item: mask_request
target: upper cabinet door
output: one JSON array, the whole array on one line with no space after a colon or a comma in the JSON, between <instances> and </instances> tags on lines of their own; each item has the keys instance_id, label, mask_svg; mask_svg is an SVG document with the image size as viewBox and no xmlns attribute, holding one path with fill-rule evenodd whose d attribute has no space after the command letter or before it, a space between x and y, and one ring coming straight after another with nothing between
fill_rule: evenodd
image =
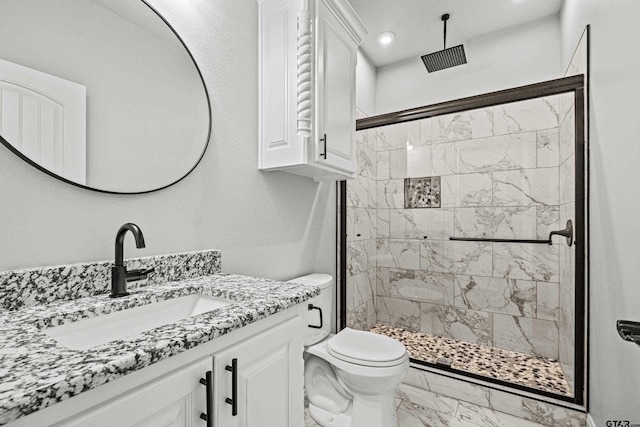
<instances>
[{"instance_id":1,"label":"upper cabinet door","mask_svg":"<svg viewBox=\"0 0 640 427\"><path fill-rule=\"evenodd\" d=\"M316 25L317 43L316 47L317 69L316 101L317 115L315 161L354 174L356 170L355 147L355 71L357 56L356 44L336 15L335 10L331 8L322 0L318 0Z\"/></svg>"},{"instance_id":2,"label":"upper cabinet door","mask_svg":"<svg viewBox=\"0 0 640 427\"><path fill-rule=\"evenodd\" d=\"M259 168L263 170L279 170L320 180L341 180L355 177L356 170L355 149L355 71L358 46L366 34L366 30L347 0L257 0L259 4L259 73L260 77L259 102Z\"/></svg>"}]
</instances>

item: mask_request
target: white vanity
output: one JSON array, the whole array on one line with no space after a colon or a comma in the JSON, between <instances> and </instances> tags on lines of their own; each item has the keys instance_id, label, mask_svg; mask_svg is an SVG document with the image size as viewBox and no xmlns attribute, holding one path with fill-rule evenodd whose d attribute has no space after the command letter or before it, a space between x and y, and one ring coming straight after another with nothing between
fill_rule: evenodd
<instances>
[{"instance_id":1,"label":"white vanity","mask_svg":"<svg viewBox=\"0 0 640 427\"><path fill-rule=\"evenodd\" d=\"M31 305L0 313L0 360L3 382L0 392L0 423L14 427L27 426L216 426L297 427L303 424L303 334L307 326L303 321L308 308L303 302L320 292L312 287L244 276L215 274L181 279L141 287L126 297L110 299L107 294ZM90 333L94 319L108 319L139 308L171 303L188 295L205 295L227 302L212 310L175 320L170 323L83 349L69 349L46 331L61 325L86 323ZM0 280L5 289L18 282L5 274ZM31 278L38 275L32 271L21 271ZM102 273L97 273L96 280L102 280ZM49 275L56 278L59 271Z\"/></svg>"}]
</instances>

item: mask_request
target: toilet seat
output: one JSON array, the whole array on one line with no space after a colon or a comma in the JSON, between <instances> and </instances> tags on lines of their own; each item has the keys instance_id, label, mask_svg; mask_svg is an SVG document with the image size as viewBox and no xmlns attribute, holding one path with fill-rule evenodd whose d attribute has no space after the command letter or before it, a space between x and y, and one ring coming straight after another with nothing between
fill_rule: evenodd
<instances>
[{"instance_id":1,"label":"toilet seat","mask_svg":"<svg viewBox=\"0 0 640 427\"><path fill-rule=\"evenodd\" d=\"M406 358L406 349L404 345L398 341L388 337L370 332L355 330L349 328L345 328L334 336L327 340L327 350L329 354L338 359L348 362L364 366L379 367L386 367L395 366L402 363Z\"/></svg>"}]
</instances>

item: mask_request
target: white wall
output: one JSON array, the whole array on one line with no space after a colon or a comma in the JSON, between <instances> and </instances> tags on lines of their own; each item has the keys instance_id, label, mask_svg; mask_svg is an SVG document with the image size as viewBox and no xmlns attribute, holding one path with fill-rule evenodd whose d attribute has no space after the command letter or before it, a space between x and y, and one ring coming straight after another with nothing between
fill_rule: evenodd
<instances>
[{"instance_id":1,"label":"white wall","mask_svg":"<svg viewBox=\"0 0 640 427\"><path fill-rule=\"evenodd\" d=\"M375 114L376 76L376 68L362 51L358 48L357 56L356 79L356 107L368 116L376 115Z\"/></svg>"},{"instance_id":2,"label":"white wall","mask_svg":"<svg viewBox=\"0 0 640 427\"><path fill-rule=\"evenodd\" d=\"M640 41L637 25L640 20L640 3L636 0L604 1L600 0L566 0L561 15L563 64L567 64L586 24L591 24L590 101L590 266L591 270L590 291L590 414L597 426L604 426L607 420L628 420L632 423L640 423L640 407L637 402L640 388L640 347L621 340L616 331L615 323L617 319L640 321L640 269L638 243L640 239L640 226L638 220L640 201L638 197L640 153L638 138L640 134L640 56L637 51Z\"/></svg>"},{"instance_id":3,"label":"white wall","mask_svg":"<svg viewBox=\"0 0 640 427\"><path fill-rule=\"evenodd\" d=\"M222 249L223 271L281 279L287 279L306 272L335 272L335 186L330 183L317 184L309 179L278 172L261 172L257 170L258 77L257 4L256 0L192 0L186 1L154 0L150 3L163 14L183 37L200 66L211 96L213 120L212 139L203 161L190 176L173 187L152 194L123 196L102 194L76 188L58 181L29 166L0 145L0 270L108 259L113 259L115 233L120 225L129 221L137 223L145 234L147 249L135 250L131 237L127 237L125 256L142 256L214 248Z\"/></svg>"},{"instance_id":4,"label":"white wall","mask_svg":"<svg viewBox=\"0 0 640 427\"><path fill-rule=\"evenodd\" d=\"M429 74L419 57L377 68L376 114L380 114L402 110L533 83L561 77L561 53L559 44L560 32L558 16L554 16L537 21L525 26L516 27L464 42L467 64Z\"/></svg>"}]
</instances>

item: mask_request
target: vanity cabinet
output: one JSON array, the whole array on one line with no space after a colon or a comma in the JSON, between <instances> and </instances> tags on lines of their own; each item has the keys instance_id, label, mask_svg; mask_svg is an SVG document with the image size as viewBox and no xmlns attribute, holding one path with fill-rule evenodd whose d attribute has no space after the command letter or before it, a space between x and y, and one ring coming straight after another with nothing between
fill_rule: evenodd
<instances>
[{"instance_id":1,"label":"vanity cabinet","mask_svg":"<svg viewBox=\"0 0 640 427\"><path fill-rule=\"evenodd\" d=\"M151 382L108 402L96 409L91 410L72 419L56 424L56 427L101 427L126 426L147 427L162 426L169 427L206 426L200 417L200 413L208 413L206 403L206 386L200 383L200 379L205 377L207 371L211 371L211 357L177 370L157 380Z\"/></svg>"},{"instance_id":2,"label":"vanity cabinet","mask_svg":"<svg viewBox=\"0 0 640 427\"><path fill-rule=\"evenodd\" d=\"M259 117L260 124L259 147L259 169L280 170L321 180L340 180L354 177L357 169L355 153L355 72L358 46L366 34L364 26L346 0L259 0L259 80L260 84Z\"/></svg>"},{"instance_id":3,"label":"vanity cabinet","mask_svg":"<svg viewBox=\"0 0 640 427\"><path fill-rule=\"evenodd\" d=\"M306 330L305 318L307 309L305 303L292 307L142 369L16 420L8 425L12 427L77 427L178 426L208 427L208 423L199 416L204 413L211 417L210 424L216 427L298 427L303 425L303 336ZM226 367L235 366L236 383L234 388L233 379L234 373ZM211 383L205 384L207 372L210 372ZM235 415L228 400L238 408Z\"/></svg>"},{"instance_id":4,"label":"vanity cabinet","mask_svg":"<svg viewBox=\"0 0 640 427\"><path fill-rule=\"evenodd\" d=\"M299 329L299 322L289 321L241 343L214 354L214 411L217 427L298 427L302 425L299 410L299 401L302 397L300 386L301 377L295 375L302 367L302 359L294 349L292 339Z\"/></svg>"}]
</instances>

